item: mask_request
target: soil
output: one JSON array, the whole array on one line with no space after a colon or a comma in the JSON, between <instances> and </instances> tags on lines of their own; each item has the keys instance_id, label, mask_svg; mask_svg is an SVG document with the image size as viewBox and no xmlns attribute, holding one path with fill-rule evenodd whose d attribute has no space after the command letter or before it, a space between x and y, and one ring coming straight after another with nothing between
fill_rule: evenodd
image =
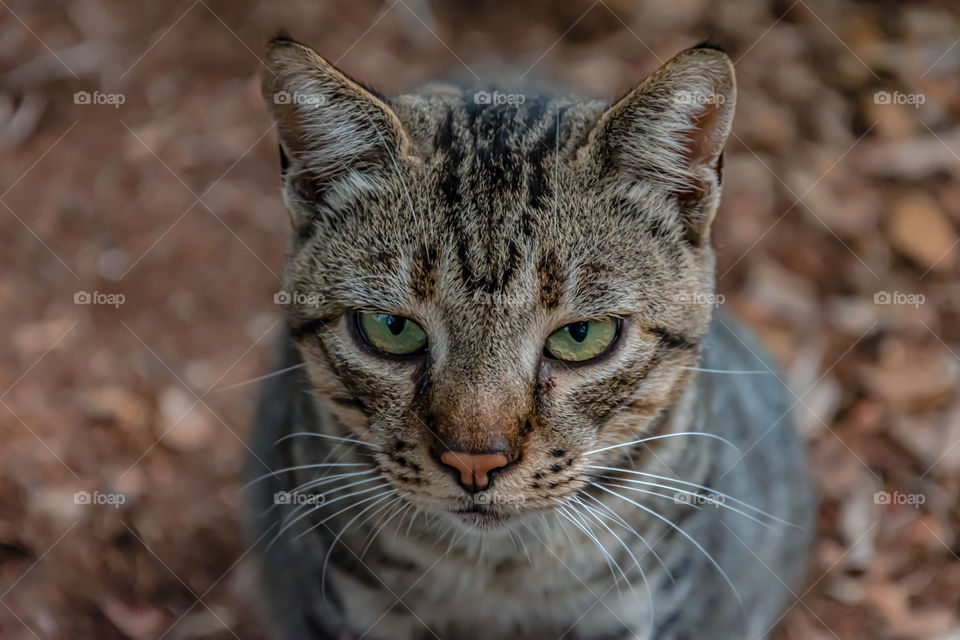
<instances>
[{"instance_id":1,"label":"soil","mask_svg":"<svg viewBox=\"0 0 960 640\"><path fill-rule=\"evenodd\" d=\"M468 78L494 67L555 80L588 95L615 97L680 50L707 40L723 46L735 61L739 85L738 114L726 156L724 198L715 225L719 303L752 327L775 356L791 393L822 500L813 567L774 637L784 639L950 640L960 638L960 281L957 276L960 248L960 11L954 2L866 3L821 0L712 2L708 0L491 3L345 0L276 2L209 0L158 2L7 0L0 9L0 331L0 496L0 639L263 639L255 618L254 582L240 527L243 504L238 481L258 385L241 383L269 371L282 315L274 301L289 224L279 193L277 147L257 86L264 43L283 27L353 75L389 95L436 78Z\"/></svg>"}]
</instances>

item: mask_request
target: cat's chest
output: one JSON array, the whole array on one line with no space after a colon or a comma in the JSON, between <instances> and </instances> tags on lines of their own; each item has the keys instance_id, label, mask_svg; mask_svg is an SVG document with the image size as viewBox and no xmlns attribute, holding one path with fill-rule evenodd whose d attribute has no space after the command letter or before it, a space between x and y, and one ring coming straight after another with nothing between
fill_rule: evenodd
<instances>
[{"instance_id":1,"label":"cat's chest","mask_svg":"<svg viewBox=\"0 0 960 640\"><path fill-rule=\"evenodd\" d=\"M603 559L570 547L543 548L537 553L499 562L459 556L442 547L417 549L408 545L405 550L408 567L371 567L377 574L379 586L351 581L347 575L339 587L350 618L371 632L366 637L410 640L440 636L470 640L504 635L525 640L550 640L562 636L572 639L638 637L625 634L627 629L644 628L649 609L642 604L647 596L640 580L632 587L622 584L614 588L609 570Z\"/></svg>"}]
</instances>

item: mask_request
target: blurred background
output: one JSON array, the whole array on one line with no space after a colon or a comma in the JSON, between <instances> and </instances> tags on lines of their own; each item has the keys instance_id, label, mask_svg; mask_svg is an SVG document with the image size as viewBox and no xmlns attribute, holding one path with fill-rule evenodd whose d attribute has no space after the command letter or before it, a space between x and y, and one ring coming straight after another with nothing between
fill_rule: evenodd
<instances>
[{"instance_id":1,"label":"blurred background","mask_svg":"<svg viewBox=\"0 0 960 640\"><path fill-rule=\"evenodd\" d=\"M239 525L243 506L238 480L258 384L246 382L270 370L282 314L274 301L289 223L280 198L277 145L258 92L259 57L267 40L282 27L354 76L390 95L439 77L466 77L498 64L525 75L554 77L582 95L615 97L683 48L708 40L724 47L735 61L740 89L737 116L726 156L724 198L715 228L720 304L756 330L783 368L823 501L813 565L775 636L779 639L960 639L960 280L958 276L960 227L960 7L950 2L839 2L831 0L613 0L509 3L412 0L180 1L161 2L0 0L0 482L0 639L259 639L251 566Z\"/></svg>"}]
</instances>

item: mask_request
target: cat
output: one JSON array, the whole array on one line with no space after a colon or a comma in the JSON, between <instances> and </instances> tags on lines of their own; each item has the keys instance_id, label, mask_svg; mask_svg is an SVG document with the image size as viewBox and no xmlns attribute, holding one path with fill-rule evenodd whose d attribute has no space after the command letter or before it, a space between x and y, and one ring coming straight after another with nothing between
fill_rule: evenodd
<instances>
[{"instance_id":1,"label":"cat","mask_svg":"<svg viewBox=\"0 0 960 640\"><path fill-rule=\"evenodd\" d=\"M441 85L389 99L358 83L303 45L281 35L268 45L261 87L279 135L284 198L293 227L282 283L288 332L277 371L264 386L252 437L249 534L255 545L266 618L278 640L383 639L759 640L778 621L804 572L815 504L787 393L754 340L728 316L713 312L715 258L709 235L720 192L723 147L731 127L736 96L733 67L725 53L706 46L683 51L616 102L467 90Z\"/></svg>"}]
</instances>

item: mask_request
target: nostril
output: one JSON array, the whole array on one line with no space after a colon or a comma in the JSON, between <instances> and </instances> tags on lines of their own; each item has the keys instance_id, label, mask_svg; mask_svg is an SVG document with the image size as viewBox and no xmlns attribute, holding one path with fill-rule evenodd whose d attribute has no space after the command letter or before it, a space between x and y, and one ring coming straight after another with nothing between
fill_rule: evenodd
<instances>
[{"instance_id":1,"label":"nostril","mask_svg":"<svg viewBox=\"0 0 960 640\"><path fill-rule=\"evenodd\" d=\"M459 481L461 485L469 491L477 491L485 489L490 483L490 473L507 465L509 461L505 455L497 453L475 454L453 451L448 451L441 454L440 459L443 464L457 470L460 476Z\"/></svg>"}]
</instances>

